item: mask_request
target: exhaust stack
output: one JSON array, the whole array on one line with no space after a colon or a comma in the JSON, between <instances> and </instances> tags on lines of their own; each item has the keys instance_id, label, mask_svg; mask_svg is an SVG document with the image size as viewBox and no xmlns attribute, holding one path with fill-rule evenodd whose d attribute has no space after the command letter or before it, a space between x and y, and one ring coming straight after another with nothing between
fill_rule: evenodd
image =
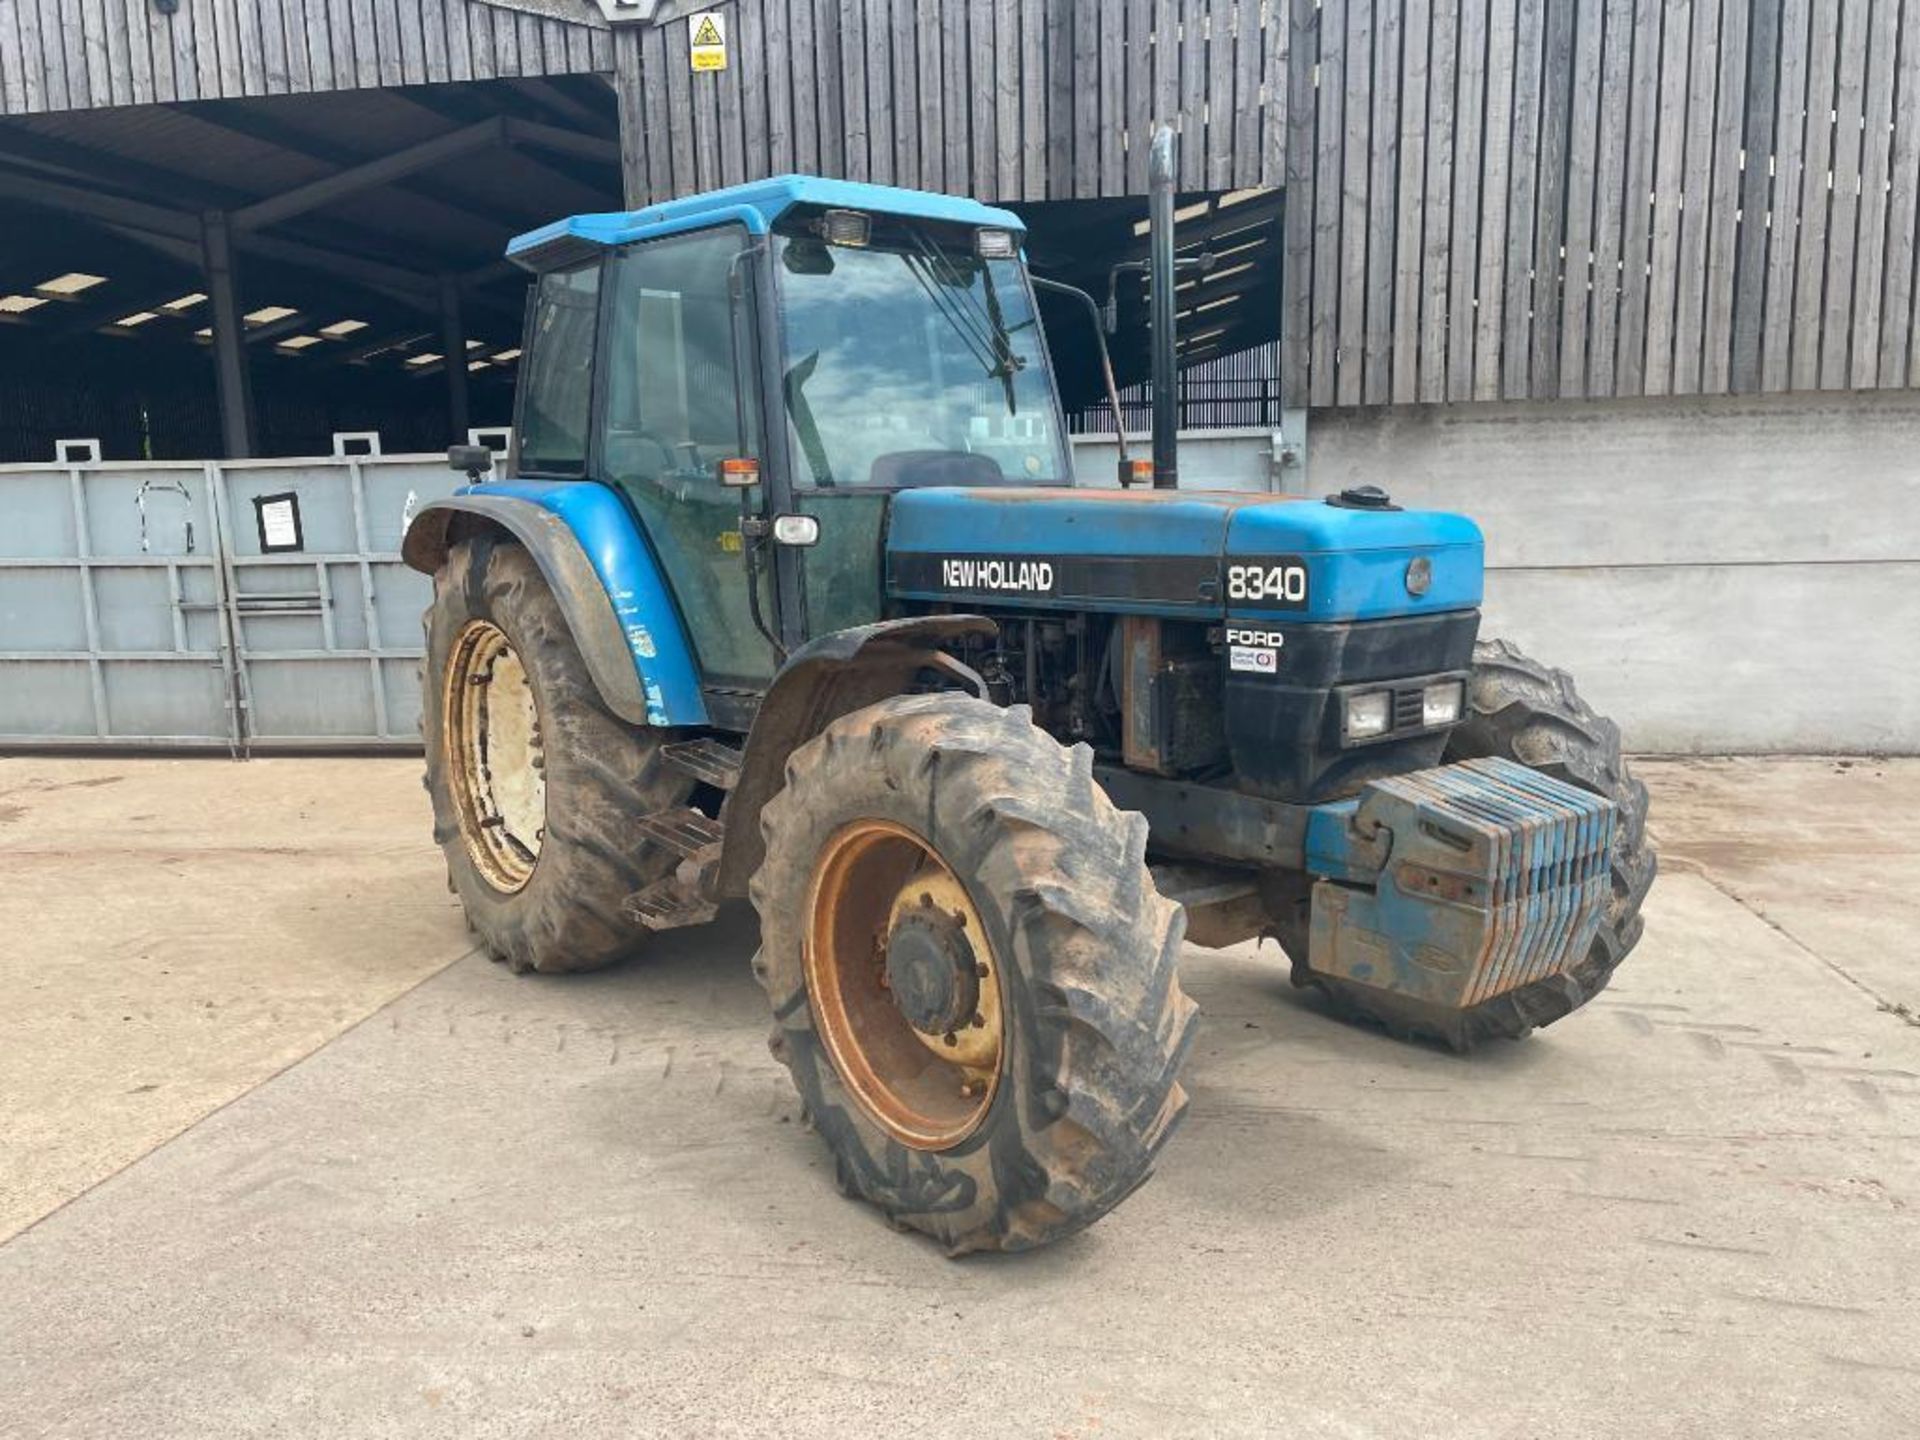
<instances>
[{"instance_id":1,"label":"exhaust stack","mask_svg":"<svg viewBox=\"0 0 1920 1440\"><path fill-rule=\"evenodd\" d=\"M1171 127L1162 125L1153 132L1150 155L1149 265L1151 348L1151 435L1154 488L1177 488L1176 432L1178 424L1178 380L1175 341L1176 283L1174 232L1176 137Z\"/></svg>"}]
</instances>

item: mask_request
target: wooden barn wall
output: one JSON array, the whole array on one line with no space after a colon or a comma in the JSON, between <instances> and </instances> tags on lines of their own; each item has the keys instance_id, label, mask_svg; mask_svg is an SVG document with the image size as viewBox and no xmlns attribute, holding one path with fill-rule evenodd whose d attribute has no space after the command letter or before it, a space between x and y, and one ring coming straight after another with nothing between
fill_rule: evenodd
<instances>
[{"instance_id":1,"label":"wooden barn wall","mask_svg":"<svg viewBox=\"0 0 1920 1440\"><path fill-rule=\"evenodd\" d=\"M663 199L745 179L798 170L1017 202L1145 194L1149 136L1163 119L1181 128L1180 185L1192 191L1279 185L1282 175L1288 80L1282 0L740 0L730 0L730 67L714 75L689 73L689 18L617 34L618 81L631 116L628 188L635 201Z\"/></svg>"},{"instance_id":2,"label":"wooden barn wall","mask_svg":"<svg viewBox=\"0 0 1920 1440\"><path fill-rule=\"evenodd\" d=\"M636 203L796 169L1023 202L1144 193L1148 133L1162 119L1181 127L1180 185L1189 191L1288 186L1284 375L1290 402L1329 405L1895 387L1920 384L1915 231L1920 219L1920 0L725 0L732 63L718 74L690 72L687 19L614 33L465 0L184 0L170 20L142 0L0 0L0 104L9 112L566 71L611 73L624 105L628 192Z\"/></svg>"},{"instance_id":3,"label":"wooden barn wall","mask_svg":"<svg viewBox=\"0 0 1920 1440\"><path fill-rule=\"evenodd\" d=\"M605 29L501 8L471 0L181 0L173 15L162 14L150 0L0 0L0 114L260 96L314 91L611 71L613 38Z\"/></svg>"},{"instance_id":4,"label":"wooden barn wall","mask_svg":"<svg viewBox=\"0 0 1920 1440\"><path fill-rule=\"evenodd\" d=\"M1304 202L1290 208L1288 308L1288 388L1314 405L1883 388L1920 384L1920 328L1914 316L1916 196L1920 191L1920 0L1291 0L1294 76L1318 70L1317 92L1296 88L1286 167Z\"/></svg>"}]
</instances>

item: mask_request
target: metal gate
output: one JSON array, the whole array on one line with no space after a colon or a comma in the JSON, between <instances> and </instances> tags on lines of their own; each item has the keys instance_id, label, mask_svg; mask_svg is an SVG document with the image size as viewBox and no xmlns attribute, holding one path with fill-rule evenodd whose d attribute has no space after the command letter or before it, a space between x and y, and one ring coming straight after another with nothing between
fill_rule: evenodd
<instances>
[{"instance_id":1,"label":"metal gate","mask_svg":"<svg viewBox=\"0 0 1920 1440\"><path fill-rule=\"evenodd\" d=\"M340 436L332 458L235 462L101 463L92 442L63 442L58 465L0 467L0 746L225 747L239 754L255 748L411 746L418 743L420 618L431 588L399 559L400 541L412 510L458 483L441 456L380 456L375 438Z\"/></svg>"},{"instance_id":2,"label":"metal gate","mask_svg":"<svg viewBox=\"0 0 1920 1440\"><path fill-rule=\"evenodd\" d=\"M406 568L398 553L407 521L418 506L447 494L460 481L440 455L381 456L376 435L340 435L331 457L235 462L101 462L93 441L64 441L56 465L0 466L0 746L224 747L239 755L255 749L417 746L422 612L430 598L430 583ZM1297 452L1275 431L1192 431L1182 437L1182 479L1193 485L1256 490L1298 488ZM1112 436L1075 436L1075 465L1088 483L1113 484L1116 453ZM474 441L505 448L505 431L475 431Z\"/></svg>"}]
</instances>

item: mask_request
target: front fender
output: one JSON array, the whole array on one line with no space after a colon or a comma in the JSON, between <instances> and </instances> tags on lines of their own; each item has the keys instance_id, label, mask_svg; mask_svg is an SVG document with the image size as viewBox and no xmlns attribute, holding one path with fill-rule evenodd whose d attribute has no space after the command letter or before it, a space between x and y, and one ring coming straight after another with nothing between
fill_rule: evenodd
<instances>
[{"instance_id":1,"label":"front fender","mask_svg":"<svg viewBox=\"0 0 1920 1440\"><path fill-rule=\"evenodd\" d=\"M998 629L993 621L977 615L941 615L898 619L847 629L822 636L797 649L780 669L756 713L737 778L724 811L726 837L716 889L720 894L740 896L765 855L759 824L759 810L784 784L787 757L839 716L906 691L923 670L941 669L985 698L985 687L978 676L937 647L970 636L991 636Z\"/></svg>"},{"instance_id":2,"label":"front fender","mask_svg":"<svg viewBox=\"0 0 1920 1440\"><path fill-rule=\"evenodd\" d=\"M595 483L510 480L471 487L422 508L409 526L401 552L409 567L431 576L445 561L455 518L469 514L502 527L528 550L554 594L601 697L613 712L636 726L695 726L709 723L691 648L659 564L630 513L614 492Z\"/></svg>"}]
</instances>

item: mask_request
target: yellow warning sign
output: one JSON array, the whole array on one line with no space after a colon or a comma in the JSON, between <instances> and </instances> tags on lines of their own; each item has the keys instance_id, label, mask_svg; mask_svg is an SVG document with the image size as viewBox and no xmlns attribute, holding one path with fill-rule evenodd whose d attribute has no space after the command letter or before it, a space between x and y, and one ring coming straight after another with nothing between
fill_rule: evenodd
<instances>
[{"instance_id":1,"label":"yellow warning sign","mask_svg":"<svg viewBox=\"0 0 1920 1440\"><path fill-rule=\"evenodd\" d=\"M725 70L728 64L724 17L720 12L708 11L695 13L690 20L690 53L691 69L696 72Z\"/></svg>"}]
</instances>

